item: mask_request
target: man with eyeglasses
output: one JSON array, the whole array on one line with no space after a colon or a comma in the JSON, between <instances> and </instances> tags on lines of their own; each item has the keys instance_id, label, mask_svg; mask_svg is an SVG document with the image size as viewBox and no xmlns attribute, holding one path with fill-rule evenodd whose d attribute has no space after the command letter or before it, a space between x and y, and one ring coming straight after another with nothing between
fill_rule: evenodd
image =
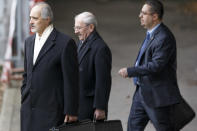
<instances>
[{"instance_id":1,"label":"man with eyeglasses","mask_svg":"<svg viewBox=\"0 0 197 131\"><path fill-rule=\"evenodd\" d=\"M79 110L79 117L78 115L79 120L90 119L102 120L107 118L108 106L109 97L111 88L111 69L112 57L110 49L98 33L96 29L97 25L97 21L95 16L92 13L88 12L83 12L75 16L75 23L74 30L79 39L78 48L78 52L79 74L79 80L80 78L79 85L80 89Z\"/></svg>"},{"instance_id":2,"label":"man with eyeglasses","mask_svg":"<svg viewBox=\"0 0 197 131\"><path fill-rule=\"evenodd\" d=\"M118 71L120 75L125 78L129 77L133 77L134 83L136 86L136 90L134 95L130 113L128 121L128 131L143 131L145 128L149 120L152 122L157 131L175 131L175 124L173 119L174 109L174 105L180 102L181 97L177 82L176 73L177 58L176 57L176 41L171 31L162 23L162 19L164 11L163 9L163 5L160 1L156 0L147 0L143 6L139 15L140 21L142 26L147 30L146 37L142 45L135 63L134 67L123 68Z\"/></svg>"}]
</instances>

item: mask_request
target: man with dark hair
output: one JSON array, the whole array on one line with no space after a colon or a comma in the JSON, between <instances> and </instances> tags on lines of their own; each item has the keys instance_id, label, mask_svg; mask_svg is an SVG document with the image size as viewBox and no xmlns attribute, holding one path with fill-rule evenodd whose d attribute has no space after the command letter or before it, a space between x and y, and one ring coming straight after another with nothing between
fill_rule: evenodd
<instances>
[{"instance_id":1,"label":"man with dark hair","mask_svg":"<svg viewBox=\"0 0 197 131\"><path fill-rule=\"evenodd\" d=\"M149 120L152 122L157 131L175 131L173 120L174 105L180 102L181 97L177 82L176 70L177 66L176 50L176 41L173 35L169 29L162 22L163 12L163 5L160 1L156 0L147 0L143 6L139 15L140 20L141 24L147 31L147 35L144 41L140 50L137 58L134 67L123 68L119 70L119 74L124 78L129 77L133 77L136 90L134 95L130 113L128 121L128 131L143 131Z\"/></svg>"},{"instance_id":2,"label":"man with dark hair","mask_svg":"<svg viewBox=\"0 0 197 131\"><path fill-rule=\"evenodd\" d=\"M21 131L47 131L54 126L58 126L66 122L72 122L77 120L78 112L78 102L79 98L78 79L79 76L78 71L77 50L76 45L73 39L66 35L56 30L53 26L53 13L50 7L47 3L42 2L35 5L32 9L30 13L30 23L31 31L35 33L35 34L27 38L25 42L24 69L25 71L23 77L24 77L23 84L21 90Z\"/></svg>"}]
</instances>

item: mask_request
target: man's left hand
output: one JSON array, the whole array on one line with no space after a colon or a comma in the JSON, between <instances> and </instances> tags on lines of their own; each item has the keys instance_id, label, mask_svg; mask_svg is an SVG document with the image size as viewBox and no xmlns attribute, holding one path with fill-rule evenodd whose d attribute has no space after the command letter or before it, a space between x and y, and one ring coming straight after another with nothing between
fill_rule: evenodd
<instances>
[{"instance_id":1,"label":"man's left hand","mask_svg":"<svg viewBox=\"0 0 197 131\"><path fill-rule=\"evenodd\" d=\"M96 109L94 113L95 119L98 120L104 120L106 117L105 110L97 109Z\"/></svg>"}]
</instances>

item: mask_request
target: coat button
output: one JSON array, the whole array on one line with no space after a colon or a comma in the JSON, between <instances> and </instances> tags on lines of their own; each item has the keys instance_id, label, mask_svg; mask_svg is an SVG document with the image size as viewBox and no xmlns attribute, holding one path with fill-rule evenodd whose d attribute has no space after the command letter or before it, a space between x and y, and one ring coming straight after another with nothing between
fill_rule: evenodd
<instances>
[{"instance_id":1,"label":"coat button","mask_svg":"<svg viewBox=\"0 0 197 131\"><path fill-rule=\"evenodd\" d=\"M83 68L79 67L79 71L83 71Z\"/></svg>"}]
</instances>

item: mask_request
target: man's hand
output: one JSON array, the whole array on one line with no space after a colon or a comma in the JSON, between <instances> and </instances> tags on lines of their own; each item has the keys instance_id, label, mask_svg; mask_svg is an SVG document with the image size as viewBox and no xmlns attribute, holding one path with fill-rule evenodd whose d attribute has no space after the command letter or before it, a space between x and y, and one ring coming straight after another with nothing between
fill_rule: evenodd
<instances>
[{"instance_id":1,"label":"man's hand","mask_svg":"<svg viewBox=\"0 0 197 131\"><path fill-rule=\"evenodd\" d=\"M96 109L94 113L95 119L98 120L104 120L106 117L105 111L100 109Z\"/></svg>"},{"instance_id":2,"label":"man's hand","mask_svg":"<svg viewBox=\"0 0 197 131\"><path fill-rule=\"evenodd\" d=\"M123 76L121 77L127 78L128 76L127 68L124 68L120 69L118 73L119 73L119 75Z\"/></svg>"},{"instance_id":3,"label":"man's hand","mask_svg":"<svg viewBox=\"0 0 197 131\"><path fill-rule=\"evenodd\" d=\"M65 122L69 122L67 123L71 122L74 122L78 120L78 117L76 116L66 115L64 121Z\"/></svg>"}]
</instances>

